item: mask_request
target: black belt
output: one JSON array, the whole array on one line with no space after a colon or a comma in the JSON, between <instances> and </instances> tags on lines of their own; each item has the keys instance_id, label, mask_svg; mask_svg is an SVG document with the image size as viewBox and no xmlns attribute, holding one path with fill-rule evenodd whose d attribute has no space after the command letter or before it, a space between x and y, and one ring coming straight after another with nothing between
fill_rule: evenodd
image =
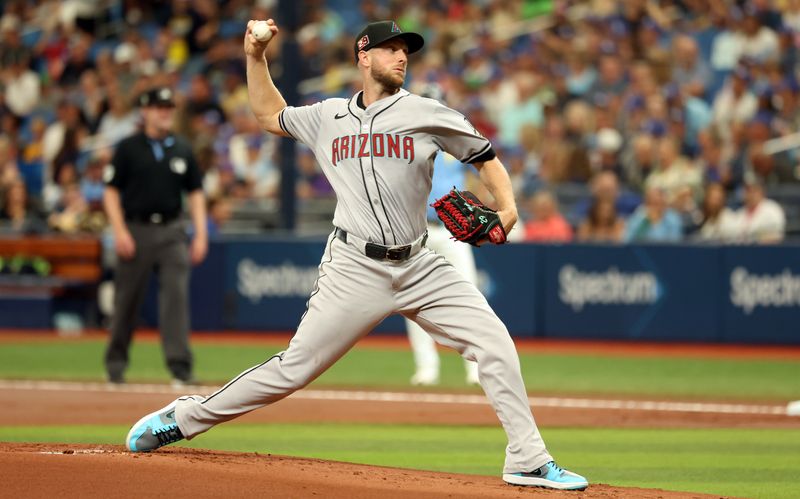
<instances>
[{"instance_id":1,"label":"black belt","mask_svg":"<svg viewBox=\"0 0 800 499\"><path fill-rule=\"evenodd\" d=\"M125 214L125 220L129 222L135 222L147 224L164 225L169 223L179 218L179 214L175 214L167 215L159 213L154 213L150 214Z\"/></svg>"},{"instance_id":2,"label":"black belt","mask_svg":"<svg viewBox=\"0 0 800 499\"><path fill-rule=\"evenodd\" d=\"M363 243L363 253L367 256L373 259L380 260L402 261L407 259L426 244L427 236L427 232L414 243L400 246L386 246L362 240L340 228L336 227L334 233L335 237L348 244L348 237L355 246L361 248Z\"/></svg>"}]
</instances>

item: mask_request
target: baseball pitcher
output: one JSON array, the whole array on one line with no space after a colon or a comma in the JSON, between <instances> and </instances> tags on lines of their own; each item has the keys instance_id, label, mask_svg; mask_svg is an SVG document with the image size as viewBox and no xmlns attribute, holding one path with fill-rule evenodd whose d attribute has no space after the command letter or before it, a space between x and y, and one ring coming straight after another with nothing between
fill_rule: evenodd
<instances>
[{"instance_id":1,"label":"baseball pitcher","mask_svg":"<svg viewBox=\"0 0 800 499\"><path fill-rule=\"evenodd\" d=\"M390 314L400 313L461 354L463 358L477 362L480 381L509 439L502 479L511 484L575 490L587 488L586 478L558 467L544 445L530 409L515 347L506 329L477 288L441 256L426 247L426 205L431 186L433 158L441 150L474 167L500 209L492 212L470 193L453 190L435 203L438 215L455 238L477 245L487 242L501 243L518 218L508 175L489 142L462 115L432 99L420 97L403 90L409 54L422 49L424 39L416 33L404 32L392 20L368 24L354 41L354 56L364 88L349 99L333 98L305 107L288 107L271 79L264 52L269 40L259 42L251 32L252 20L244 36L250 104L264 131L298 140L311 148L338 197L333 223L306 312L286 350L247 370L210 396L185 396L136 422L127 436L126 445L132 452L149 451L184 438L190 439L223 422L278 401L313 381ZM279 28L270 20L273 39Z\"/></svg>"}]
</instances>

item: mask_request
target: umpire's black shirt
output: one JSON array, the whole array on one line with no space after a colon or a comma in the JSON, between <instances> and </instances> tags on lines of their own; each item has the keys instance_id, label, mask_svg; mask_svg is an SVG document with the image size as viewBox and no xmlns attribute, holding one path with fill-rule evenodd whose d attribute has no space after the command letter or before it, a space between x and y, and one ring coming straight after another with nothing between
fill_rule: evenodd
<instances>
[{"instance_id":1,"label":"umpire's black shirt","mask_svg":"<svg viewBox=\"0 0 800 499\"><path fill-rule=\"evenodd\" d=\"M178 217L182 209L182 192L191 192L202 187L202 180L198 165L188 142L174 135L158 140L147 137L142 131L119 142L112 160L105 173L105 179L108 185L115 187L120 192L121 202L126 220L143 221L149 220L167 221Z\"/></svg>"}]
</instances>

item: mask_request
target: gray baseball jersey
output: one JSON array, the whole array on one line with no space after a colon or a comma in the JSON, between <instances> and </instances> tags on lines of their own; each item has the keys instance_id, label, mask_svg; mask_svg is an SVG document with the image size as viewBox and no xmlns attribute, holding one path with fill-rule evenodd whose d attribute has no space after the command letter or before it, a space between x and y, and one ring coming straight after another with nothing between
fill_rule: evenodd
<instances>
[{"instance_id":1,"label":"gray baseball jersey","mask_svg":"<svg viewBox=\"0 0 800 499\"><path fill-rule=\"evenodd\" d=\"M337 195L338 204L332 224L369 241L387 245L407 244L418 238L427 228L426 207L431 185L433 161L438 150L444 150L465 163L471 163L491 150L491 144L459 113L432 99L421 97L400 89L395 95L378 101L363 109L358 105L358 96L348 99L332 98L310 106L285 108L280 115L280 128L311 148Z\"/></svg>"},{"instance_id":2,"label":"gray baseball jersey","mask_svg":"<svg viewBox=\"0 0 800 499\"><path fill-rule=\"evenodd\" d=\"M426 204L431 185L433 158L440 148L467 163L493 158L491 144L458 113L432 100L401 91L361 109L358 98L326 100L312 106L284 109L279 116L281 129L313 149L338 198L334 219L335 231L330 235L319 268L319 275L298 328L287 349L244 372L209 397L183 397L176 404L175 417L182 434L190 439L215 425L281 399L312 382L390 314L398 313L417 323L440 344L454 348L464 358L478 363L479 379L508 436L504 473L533 471L551 460L531 413L514 344L507 331L478 289L441 256L423 245L426 228ZM374 252L376 246L411 245L391 254L384 248Z\"/></svg>"}]
</instances>

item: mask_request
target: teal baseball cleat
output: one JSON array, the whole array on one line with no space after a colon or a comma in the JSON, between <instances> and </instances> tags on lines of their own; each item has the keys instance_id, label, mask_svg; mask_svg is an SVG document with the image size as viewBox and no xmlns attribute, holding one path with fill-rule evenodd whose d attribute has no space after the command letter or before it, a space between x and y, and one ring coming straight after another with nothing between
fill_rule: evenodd
<instances>
[{"instance_id":1,"label":"teal baseball cleat","mask_svg":"<svg viewBox=\"0 0 800 499\"><path fill-rule=\"evenodd\" d=\"M132 452L148 452L169 444L182 440L184 436L177 424L175 417L175 410L176 400L165 407L155 412L149 414L140 419L129 431L126 438L126 447Z\"/></svg>"},{"instance_id":2,"label":"teal baseball cleat","mask_svg":"<svg viewBox=\"0 0 800 499\"><path fill-rule=\"evenodd\" d=\"M583 477L577 474L561 468L552 460L541 467L530 472L508 473L503 475L503 480L508 483L514 485L539 487L563 490L583 490L588 487L588 481Z\"/></svg>"}]
</instances>

